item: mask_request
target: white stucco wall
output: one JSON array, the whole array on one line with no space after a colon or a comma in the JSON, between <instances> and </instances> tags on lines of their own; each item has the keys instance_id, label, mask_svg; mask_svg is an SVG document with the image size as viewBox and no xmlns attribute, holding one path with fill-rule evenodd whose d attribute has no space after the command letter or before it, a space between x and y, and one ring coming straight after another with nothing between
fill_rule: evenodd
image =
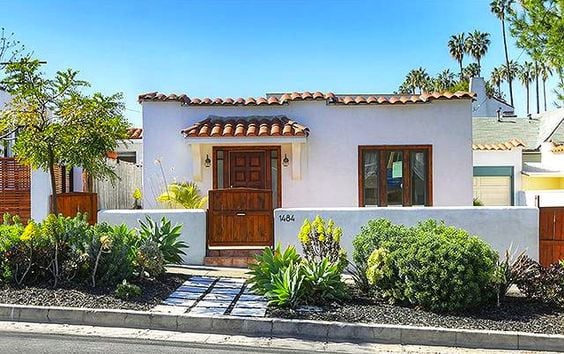
<instances>
[{"instance_id":1,"label":"white stucco wall","mask_svg":"<svg viewBox=\"0 0 564 354\"><path fill-rule=\"evenodd\" d=\"M564 206L564 190L531 190L527 191L520 191L518 194L518 205L540 207L560 207Z\"/></svg>"},{"instance_id":2,"label":"white stucco wall","mask_svg":"<svg viewBox=\"0 0 564 354\"><path fill-rule=\"evenodd\" d=\"M131 152L136 152L136 164L142 164L143 160L143 139L127 139L120 142L119 143L116 149L116 153Z\"/></svg>"},{"instance_id":3,"label":"white stucco wall","mask_svg":"<svg viewBox=\"0 0 564 354\"><path fill-rule=\"evenodd\" d=\"M8 102L10 98L10 96L7 92L0 89L0 110L2 110Z\"/></svg>"},{"instance_id":4,"label":"white stucco wall","mask_svg":"<svg viewBox=\"0 0 564 354\"><path fill-rule=\"evenodd\" d=\"M510 150L502 151L489 151L473 150L473 165L475 166L492 167L506 166L513 167L514 175L513 182L514 200L516 204L518 199L517 193L522 189L522 148L518 147Z\"/></svg>"},{"instance_id":5,"label":"white stucco wall","mask_svg":"<svg viewBox=\"0 0 564 354\"><path fill-rule=\"evenodd\" d=\"M148 216L157 221L164 217L168 218L173 224L179 224L183 225L182 232L180 239L188 244L189 248L185 250L186 254L183 258L183 264L203 265L206 249L206 212L203 210L194 209L192 210L107 210L98 212L98 223L105 222L112 225L119 225L124 224L131 228L137 228L139 225L138 220L144 220Z\"/></svg>"},{"instance_id":6,"label":"white stucco wall","mask_svg":"<svg viewBox=\"0 0 564 354\"><path fill-rule=\"evenodd\" d=\"M323 101L292 102L279 106L183 106L176 102L143 102L144 154L144 205L149 208L157 206L154 200L163 186L160 168L154 160L161 161L168 183L174 180L193 180L191 147L179 131L209 116L285 115L310 128L310 134L301 151L301 180L293 179L291 166L282 169L282 206L287 207L358 207L358 145L386 145L429 144L433 145L433 205L438 206L463 206L472 204L472 151L471 100L444 100L426 104L337 106L328 105ZM212 186L212 168L202 167L206 155L212 156L212 145L204 145L201 152L202 180L199 184L205 194ZM290 144L275 144L282 146L282 155L294 159Z\"/></svg>"},{"instance_id":7,"label":"white stucco wall","mask_svg":"<svg viewBox=\"0 0 564 354\"><path fill-rule=\"evenodd\" d=\"M390 207L388 208L368 208L282 209L275 209L275 242L280 242L283 246L294 245L301 252L301 248L297 236L305 218L312 220L317 215L334 220L337 225L343 228L343 235L341 239L341 244L351 258L352 254L352 242L354 238L360 231L362 226L372 219L385 218L390 220L394 223L411 226L418 222L431 218L445 221L446 224L462 228L484 240L501 254L512 245L512 250L520 252L526 250L527 254L537 260L539 256L538 235L538 209L529 207L434 207L426 208L420 207L406 208ZM293 216L294 221L287 222L282 220L292 220L285 215Z\"/></svg>"},{"instance_id":8,"label":"white stucco wall","mask_svg":"<svg viewBox=\"0 0 564 354\"><path fill-rule=\"evenodd\" d=\"M552 142L545 142L540 145L541 159L541 163L542 167L551 170L564 171L564 153L560 152L554 152L551 150L555 147Z\"/></svg>"}]
</instances>

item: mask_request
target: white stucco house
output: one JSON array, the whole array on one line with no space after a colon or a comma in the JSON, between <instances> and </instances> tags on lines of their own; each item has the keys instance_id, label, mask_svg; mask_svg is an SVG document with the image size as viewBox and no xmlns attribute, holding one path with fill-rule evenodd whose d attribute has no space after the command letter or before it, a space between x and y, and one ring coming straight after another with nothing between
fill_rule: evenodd
<instances>
[{"instance_id":1,"label":"white stucco house","mask_svg":"<svg viewBox=\"0 0 564 354\"><path fill-rule=\"evenodd\" d=\"M195 181L206 195L209 190L242 187L272 190L274 207L346 207L399 205L472 206L472 94L463 92L412 96L377 95L341 95L303 92L287 94L268 94L262 98L234 99L190 98L186 95L144 94L139 96L143 114L143 182L145 207L155 207L155 196L163 187L163 171L168 181Z\"/></svg>"},{"instance_id":2,"label":"white stucco house","mask_svg":"<svg viewBox=\"0 0 564 354\"><path fill-rule=\"evenodd\" d=\"M564 109L559 109L528 117L473 117L474 196L487 205L525 205L564 206L564 157L562 146L564 142ZM540 195L542 202L537 201Z\"/></svg>"}]
</instances>

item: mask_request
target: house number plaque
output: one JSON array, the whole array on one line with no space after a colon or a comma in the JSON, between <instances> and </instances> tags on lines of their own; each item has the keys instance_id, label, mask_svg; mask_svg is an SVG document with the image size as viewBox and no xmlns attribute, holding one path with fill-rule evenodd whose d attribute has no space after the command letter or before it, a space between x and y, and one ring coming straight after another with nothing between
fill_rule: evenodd
<instances>
[{"instance_id":1,"label":"house number plaque","mask_svg":"<svg viewBox=\"0 0 564 354\"><path fill-rule=\"evenodd\" d=\"M283 215L279 215L279 218L280 222L294 222L295 220L295 216L292 214L281 214Z\"/></svg>"}]
</instances>

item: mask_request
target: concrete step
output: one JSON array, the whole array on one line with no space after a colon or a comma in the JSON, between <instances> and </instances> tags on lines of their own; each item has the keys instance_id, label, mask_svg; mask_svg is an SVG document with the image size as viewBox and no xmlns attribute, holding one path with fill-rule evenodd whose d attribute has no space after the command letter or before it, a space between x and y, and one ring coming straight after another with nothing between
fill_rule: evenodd
<instances>
[{"instance_id":1,"label":"concrete step","mask_svg":"<svg viewBox=\"0 0 564 354\"><path fill-rule=\"evenodd\" d=\"M231 257L225 256L208 256L204 258L204 265L207 266L230 267L245 268L249 266L247 265L255 261L254 257L242 256Z\"/></svg>"},{"instance_id":2,"label":"concrete step","mask_svg":"<svg viewBox=\"0 0 564 354\"><path fill-rule=\"evenodd\" d=\"M252 257L263 252L263 249L244 249L234 248L232 249L226 248L224 249L209 249L207 252L207 256L212 257Z\"/></svg>"}]
</instances>

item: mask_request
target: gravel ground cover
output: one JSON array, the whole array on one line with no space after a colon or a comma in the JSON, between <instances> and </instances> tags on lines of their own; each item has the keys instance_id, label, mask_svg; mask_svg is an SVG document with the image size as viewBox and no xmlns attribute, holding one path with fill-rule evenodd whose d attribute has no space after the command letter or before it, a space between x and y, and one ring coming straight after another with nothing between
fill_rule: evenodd
<instances>
[{"instance_id":1,"label":"gravel ground cover","mask_svg":"<svg viewBox=\"0 0 564 354\"><path fill-rule=\"evenodd\" d=\"M134 283L142 287L143 292L141 296L127 301L117 298L114 294L116 288L92 288L87 285L70 285L66 286L62 285L55 289L48 285L42 285L18 288L10 287L0 287L0 303L7 304L12 304L46 306L82 307L91 308L119 309L140 310L149 310L159 304L165 299L179 286L186 280L186 276L172 275L168 274L157 280L142 280Z\"/></svg>"},{"instance_id":2,"label":"gravel ground cover","mask_svg":"<svg viewBox=\"0 0 564 354\"><path fill-rule=\"evenodd\" d=\"M394 305L385 302L355 294L352 299L340 304L334 304L324 307L322 312L304 312L270 308L268 316L275 317L350 322L377 323L384 324L423 326L469 329L477 329L511 331L551 334L564 334L564 309L559 309L554 306L530 301L522 297L513 296L508 298L502 306L498 308L494 306L475 309L464 313L440 314L426 311L416 308Z\"/></svg>"}]
</instances>

